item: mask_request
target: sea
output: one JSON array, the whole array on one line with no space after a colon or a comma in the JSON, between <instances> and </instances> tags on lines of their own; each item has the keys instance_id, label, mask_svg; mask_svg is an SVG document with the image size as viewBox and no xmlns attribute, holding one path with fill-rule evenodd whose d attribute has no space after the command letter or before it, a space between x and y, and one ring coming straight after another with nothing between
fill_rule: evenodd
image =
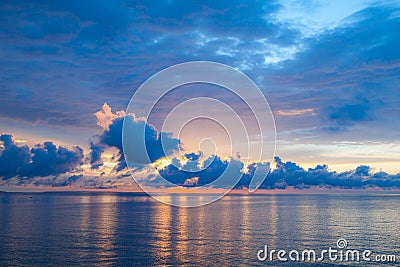
<instances>
[{"instance_id":1,"label":"sea","mask_svg":"<svg viewBox=\"0 0 400 267\"><path fill-rule=\"evenodd\" d=\"M400 266L400 195L387 193L323 194L232 194L206 206L191 208L169 206L141 193L82 192L10 193L2 192L0 196L0 266L310 266ZM358 251L361 259L345 257L348 250ZM330 249L332 253L330 258L321 252ZM311 250L316 252L316 261L309 252L303 253ZM173 196L184 199L184 195Z\"/></svg>"}]
</instances>

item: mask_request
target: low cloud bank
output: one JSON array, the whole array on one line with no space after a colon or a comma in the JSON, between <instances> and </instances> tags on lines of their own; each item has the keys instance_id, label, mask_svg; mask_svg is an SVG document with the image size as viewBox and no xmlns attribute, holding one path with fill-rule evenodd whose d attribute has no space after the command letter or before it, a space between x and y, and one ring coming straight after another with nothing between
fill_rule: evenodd
<instances>
[{"instance_id":1,"label":"low cloud bank","mask_svg":"<svg viewBox=\"0 0 400 267\"><path fill-rule=\"evenodd\" d=\"M370 167L362 165L353 170L342 172L331 171L326 164L318 165L314 168L304 169L294 162L284 162L280 157L275 157L274 161L276 166L260 186L261 189L284 189L288 187L292 187L300 189L314 187L337 188L349 188L360 189L372 187L393 188L400 188L400 173L393 175L383 172L374 173ZM107 147L117 148L117 160L118 164L115 171L127 170L122 148L122 129L124 117L133 133L136 129L143 129L144 123L146 146L152 163L171 154L178 149L180 144L179 140L173 138L166 133L158 133L156 129L145 121L134 116L128 116L122 111L113 113L108 105L104 104L102 109L95 114L98 119L98 125L104 129L100 135L94 137L97 141L92 141L91 146L90 162L93 169L97 169L103 165L101 155ZM266 162L253 163L247 166L238 158L223 159L219 156L213 156L199 163L201 154L189 153L184 155L188 161L183 162L173 157L173 163L158 169L158 173L169 182L186 187L204 186L213 182L224 173L230 163L234 165L229 174L233 177L241 177L235 188L241 188L248 187L257 167L269 169L270 164ZM156 186L160 179L154 179L154 172L148 175L138 172L142 179L148 179L149 183ZM161 143L161 134L163 139L168 141L168 149L164 153Z\"/></svg>"},{"instance_id":2,"label":"low cloud bank","mask_svg":"<svg viewBox=\"0 0 400 267\"><path fill-rule=\"evenodd\" d=\"M393 175L383 172L373 173L371 167L363 165L359 166L354 170L343 172L330 171L327 165L318 165L314 168L304 169L294 162L283 162L279 157L275 157L276 167L269 175L260 188L269 189L274 189L278 188L283 189L289 186L296 188L308 188L312 186L331 188L361 189L371 187L396 188L400 188L400 173ZM244 183L239 183L239 186L247 186L246 180ZM252 171L249 171L249 175L251 175Z\"/></svg>"},{"instance_id":3,"label":"low cloud bank","mask_svg":"<svg viewBox=\"0 0 400 267\"><path fill-rule=\"evenodd\" d=\"M363 165L359 166L354 170L343 172L330 171L327 165L318 165L314 168L304 169L297 164L291 161L283 162L281 158L275 157L276 168L271 171L260 187L260 189L284 189L289 187L293 187L299 189L306 189L312 187L359 189L378 187L385 188L400 188L400 173L393 175L383 172L373 173L371 167ZM167 166L159 171L164 178L173 183L185 186L199 186L208 184L220 176L229 164L229 160L222 160L218 157L215 157L214 161L205 169L198 172L187 172L182 170L171 164ZM251 164L245 168L241 169L240 173L234 173L231 175L243 175L237 184L235 188L239 188L248 187L252 178L256 168L268 168L268 163L264 162L260 162ZM231 159L234 163L243 165L244 164L236 159Z\"/></svg>"},{"instance_id":4,"label":"low cloud bank","mask_svg":"<svg viewBox=\"0 0 400 267\"><path fill-rule=\"evenodd\" d=\"M36 144L34 147L30 148L26 145L18 146L12 134L0 134L0 140L3 144L3 148L0 151L0 176L4 181L14 177L19 177L22 179L28 179L34 177L55 176L76 170L83 162L84 157L82 148L76 146L71 149L65 147L57 146L52 142L45 142L42 144Z\"/></svg>"},{"instance_id":5,"label":"low cloud bank","mask_svg":"<svg viewBox=\"0 0 400 267\"><path fill-rule=\"evenodd\" d=\"M124 122L128 127L128 133L133 142L131 147L137 148L134 142L142 142L144 137L151 163L156 163L167 156L172 156L180 147L180 141L167 133L159 132L145 120L121 111L113 113L108 105L104 104L102 109L95 114L98 119L98 125L103 129L101 133L91 138L90 145L90 152L86 160L82 148L76 146L72 148L57 146L51 141L31 147L24 145L18 145L12 134L0 134L0 180L7 181L14 178L17 185L26 184L53 186L61 186L80 185L90 187L114 187L132 185L133 180L128 173L122 145L122 130ZM306 189L312 187L357 189L374 188L400 188L400 174L389 174L383 171L375 172L368 166L361 165L353 170L342 172L331 171L327 165L318 165L314 168L304 169L294 162L289 161L285 162L280 157L274 157L275 167L261 185L259 189L284 189L290 187L301 189ZM158 165L157 171L149 165L133 171L136 176L156 186L160 179L157 179L157 173L173 184L189 187L209 185L218 179L227 169L230 164L234 167L229 169L228 177L240 178L234 188L238 189L248 187L256 169L261 168L269 169L270 164L266 162L258 162L245 166L239 157L226 159L217 155L204 159L201 153L186 153L182 159L172 158L173 164L165 165ZM108 148L113 148L117 151L114 157L117 163L111 178L102 169L103 163L102 156ZM90 168L99 172L103 171L100 175L86 176L81 167L85 162L89 163ZM141 159L134 158L137 153L127 153L132 157L132 162L140 162ZM224 183L215 183L214 187L224 187ZM160 140L164 140L164 150Z\"/></svg>"}]
</instances>

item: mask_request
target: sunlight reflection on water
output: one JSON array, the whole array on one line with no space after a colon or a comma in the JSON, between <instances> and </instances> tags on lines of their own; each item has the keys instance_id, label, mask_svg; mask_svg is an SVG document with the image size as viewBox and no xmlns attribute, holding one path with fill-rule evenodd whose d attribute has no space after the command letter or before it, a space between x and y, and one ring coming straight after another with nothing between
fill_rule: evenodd
<instances>
[{"instance_id":1,"label":"sunlight reflection on water","mask_svg":"<svg viewBox=\"0 0 400 267\"><path fill-rule=\"evenodd\" d=\"M277 249L325 249L330 246L334 246L337 239L342 237L347 239L351 248L358 249L369 249L381 253L400 254L400 196L392 195L230 195L215 203L203 207L191 208L172 207L158 202L143 194L129 193L45 193L41 194L1 193L0 198L0 266L21 265L63 266L80 265L121 265L125 266L180 265L222 266L235 265L278 265L282 263L257 262L256 252L265 245ZM182 195L173 195L181 201L188 200Z\"/></svg>"}]
</instances>

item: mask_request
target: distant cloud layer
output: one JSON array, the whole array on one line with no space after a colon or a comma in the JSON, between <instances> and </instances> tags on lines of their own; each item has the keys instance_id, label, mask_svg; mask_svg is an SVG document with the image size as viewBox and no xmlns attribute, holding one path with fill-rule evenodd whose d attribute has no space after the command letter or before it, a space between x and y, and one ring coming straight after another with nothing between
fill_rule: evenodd
<instances>
[{"instance_id":1,"label":"distant cloud layer","mask_svg":"<svg viewBox=\"0 0 400 267\"><path fill-rule=\"evenodd\" d=\"M18 176L21 179L28 179L34 177L55 176L76 170L83 162L83 150L77 146L70 149L63 147L58 147L51 142L45 142L42 144L38 144L31 148L25 145L20 147L16 144L13 136L9 134L1 134L0 140L3 144L3 149L0 149L0 177L5 180Z\"/></svg>"},{"instance_id":2,"label":"distant cloud layer","mask_svg":"<svg viewBox=\"0 0 400 267\"><path fill-rule=\"evenodd\" d=\"M288 187L293 187L301 189L312 187L345 188L366 188L371 187L394 188L400 188L400 174L393 175L383 172L374 173L370 167L361 165L354 170L339 173L328 169L328 165L318 165L314 168L304 169L294 162L284 162L277 156L275 160L276 167L268 176L260 187L262 189L284 189ZM121 111L113 113L107 104L104 104L102 110L96 113L99 122L103 121L104 114L108 114L107 124L102 124L103 131L100 135L95 136L96 142L91 141L90 161L93 169L98 169L103 165L101 154L109 147L118 148L116 157L118 164L115 171L123 171L127 167L124 158L122 144L122 128L124 117L131 130L133 140L138 137L133 132L137 131L139 124L145 124L146 132L145 136L148 152L152 162L171 155L173 151L179 149L179 140L172 138L165 133L158 133L156 129L144 120L138 119L133 116L127 116ZM182 159L173 158L171 164L157 169L160 175L168 181L174 184L186 187L202 186L210 184L223 174L229 164L235 165L230 174L233 177L241 177L235 188L248 187L256 168L269 168L269 163L265 162L253 163L245 167L243 162L238 158L223 159L217 155L200 161L202 155L191 152L187 152ZM341 112L341 117L354 116L356 120L363 115L362 107L356 106L344 106L349 112ZM157 186L160 179L154 179L155 174L140 173L139 175L148 180L149 185ZM167 139L174 149L164 152L160 140L161 134L165 134ZM216 186L224 187L223 183Z\"/></svg>"},{"instance_id":3,"label":"distant cloud layer","mask_svg":"<svg viewBox=\"0 0 400 267\"><path fill-rule=\"evenodd\" d=\"M13 136L8 134L1 134L0 141L3 146L0 150L0 177L4 182L16 176L19 184L28 184L52 186L68 186L78 183L90 187L104 187L104 180L100 177L86 177L82 174L73 175L68 177L64 176L60 179L36 179L39 177L56 176L76 171L80 172L79 166L83 164L84 157L82 149L78 147L70 149L55 146L52 142L46 142L30 148L26 145L18 146L15 141ZM304 169L294 162L284 162L277 156L275 162L276 166L261 185L259 189L284 189L288 187L293 187L299 189L306 189L312 187L357 189L374 188L400 188L400 174L391 175L382 171L374 173L370 167L361 165L354 170L339 173L329 170L327 165L318 165L314 168ZM243 188L248 186L256 168L268 168L269 164L265 162L253 163L246 167L239 159L222 159L217 156L206 159L202 162L198 162L200 155L190 153L185 155L189 161L183 163L177 159L173 159L173 163L158 169L160 175L172 183L186 187L201 186L209 184L218 178L226 169L229 164L233 164L237 167L230 170L232 176L240 175L241 177L235 188ZM132 181L130 177L125 175L126 168L121 150L121 128L122 118L115 118L109 128L99 136L99 141L96 145L92 144L92 150L90 156L94 168L100 168L99 157L107 147L114 147L118 149L118 165L116 170L120 174L112 178L107 178L106 185L113 187L121 183L121 178L129 178L127 184ZM166 155L156 149L162 149L156 145L155 145L153 162ZM157 186L157 181L153 179L154 173L148 174L149 185ZM147 174L138 172L145 180ZM93 146L102 148L99 150L93 149ZM215 187L225 187L222 183ZM154 144L159 144L155 137ZM160 136L153 133L152 137Z\"/></svg>"},{"instance_id":4,"label":"distant cloud layer","mask_svg":"<svg viewBox=\"0 0 400 267\"><path fill-rule=\"evenodd\" d=\"M176 158L174 160L176 164L171 164L159 170L160 175L170 182L174 184L186 186L201 186L209 184L213 182L224 173L227 168L229 163L236 165L237 167L232 170L230 174L233 178L237 175L241 176L240 170L243 168L244 164L238 160L234 159L224 160L217 156L205 159L203 163L198 162L195 160L186 162L185 164L181 164ZM194 158L193 157L192 153L186 157ZM220 184L219 186L225 186Z\"/></svg>"},{"instance_id":5,"label":"distant cloud layer","mask_svg":"<svg viewBox=\"0 0 400 267\"><path fill-rule=\"evenodd\" d=\"M280 188L282 189L291 186L297 188L307 188L314 186L332 188L351 188L358 189L371 187L394 188L400 188L400 174L392 175L382 172L373 173L370 167L361 165L354 170L339 173L334 171L329 171L328 166L326 165L318 165L314 168L310 168L306 170L302 168L293 162L284 162L278 157L275 158L276 165L276 169L272 171L261 187L262 188L271 188L269 189ZM246 185L246 181L243 183L238 185Z\"/></svg>"},{"instance_id":6,"label":"distant cloud layer","mask_svg":"<svg viewBox=\"0 0 400 267\"><path fill-rule=\"evenodd\" d=\"M260 187L260 189L285 189L288 187L293 187L299 189L306 189L312 187L337 188L353 189L378 188L400 188L400 173L396 175L391 175L384 172L373 173L370 167L361 165L354 170L339 173L329 170L327 165L318 165L314 168L304 169L293 162L284 162L278 157L275 158L276 167L267 177ZM171 164L160 170L160 174L170 182L184 186L202 186L210 183L222 174L229 164L229 160L222 160L217 156L212 163L205 170L201 170L197 172L185 172ZM260 168L267 167L267 163L254 163L248 166L244 169L243 163L234 159L230 160L237 164L242 166L236 170L241 172L242 177L236 186L236 188L248 187L256 167ZM236 173L231 175L238 175Z\"/></svg>"},{"instance_id":7,"label":"distant cloud layer","mask_svg":"<svg viewBox=\"0 0 400 267\"><path fill-rule=\"evenodd\" d=\"M114 155L117 165L114 169L116 175L105 182L103 178L104 172L97 177L85 177L82 173L59 179L41 180L34 177L56 176L79 170L84 160L83 150L78 146L71 149L56 146L51 142L46 142L30 148L26 145L18 146L13 136L8 134L1 134L0 139L3 148L0 149L0 176L4 182L14 177L18 178L18 184L29 183L34 180L34 185L59 186L65 186L77 184L93 187L116 186L121 184L121 178L132 182L131 178L126 174L127 168L123 152L122 139L122 129L124 120L130 128L130 132L133 139L141 137L134 133L140 129L146 128L145 137L150 159L154 163L178 150L180 142L166 133L160 133L143 119L136 118L133 114L128 116L121 111L113 113L108 105L104 104L101 110L96 113L98 124L104 130L98 135L94 136L90 142L90 152L87 159L92 169L97 170L103 166L102 154L109 148L115 148L118 154ZM274 161L276 167L270 173L260 187L262 189L284 189L288 187L303 189L312 187L365 189L366 188L400 188L400 174L392 175L381 171L376 173L368 166L361 165L354 170L339 173L328 169L328 165L318 165L314 168L304 169L294 162L284 162L277 156ZM203 159L202 153L198 154L189 151L182 159L172 158L172 163L158 168L155 172L138 170L137 175L147 180L149 185L158 186L159 179L155 179L157 172L171 183L185 187L206 186L218 179L227 169L229 163L236 167L230 169L229 175L233 177L241 177L235 188L248 187L256 168L269 168L269 162L255 162L247 166L238 158L223 159L218 155ZM167 140L171 149L164 152L161 143L161 134ZM216 183L215 187L224 187L224 184ZM345 112L342 116L346 116Z\"/></svg>"}]
</instances>

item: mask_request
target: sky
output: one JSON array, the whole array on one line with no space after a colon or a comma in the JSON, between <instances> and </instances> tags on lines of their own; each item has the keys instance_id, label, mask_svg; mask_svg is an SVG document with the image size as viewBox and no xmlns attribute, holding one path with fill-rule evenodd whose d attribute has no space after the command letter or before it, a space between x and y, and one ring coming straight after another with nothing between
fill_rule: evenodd
<instances>
[{"instance_id":1,"label":"sky","mask_svg":"<svg viewBox=\"0 0 400 267\"><path fill-rule=\"evenodd\" d=\"M344 177L352 177L358 182L374 180L368 186L398 177L400 172L400 48L400 3L396 1L141 1L44 1L2 1L0 5L0 176L6 183L62 186L77 182L89 186L130 184L121 147L121 126L129 101L139 86L154 74L172 65L189 61L213 61L228 65L242 72L254 81L269 103L276 125L276 158L269 157L242 165L246 174L252 173L251 166L262 165L269 161L277 167L274 188L283 185L313 185L311 181L279 180L277 172L292 172L303 177L324 171L324 177L319 183L334 186ZM196 144L209 133L222 130L208 122L195 124L180 136L160 133L161 126L169 111L184 99L207 96L222 100L240 114L251 133L255 128L244 104L233 95L216 86L188 85L173 91L157 104L147 122L132 119L132 123L145 124L151 133L152 159L168 177L179 177L179 183L195 183L211 174L191 177L174 174L176 166L184 168L185 160L197 158ZM179 143L187 145L182 158L174 165L162 161L165 153L159 151L158 137L164 135L179 150ZM226 156L222 144L227 141L220 132L215 161L210 166L219 169L226 165ZM203 164L213 153L213 145L208 144L204 157ZM149 177L148 169L137 170L137 176ZM239 166L244 159L235 158Z\"/></svg>"}]
</instances>

